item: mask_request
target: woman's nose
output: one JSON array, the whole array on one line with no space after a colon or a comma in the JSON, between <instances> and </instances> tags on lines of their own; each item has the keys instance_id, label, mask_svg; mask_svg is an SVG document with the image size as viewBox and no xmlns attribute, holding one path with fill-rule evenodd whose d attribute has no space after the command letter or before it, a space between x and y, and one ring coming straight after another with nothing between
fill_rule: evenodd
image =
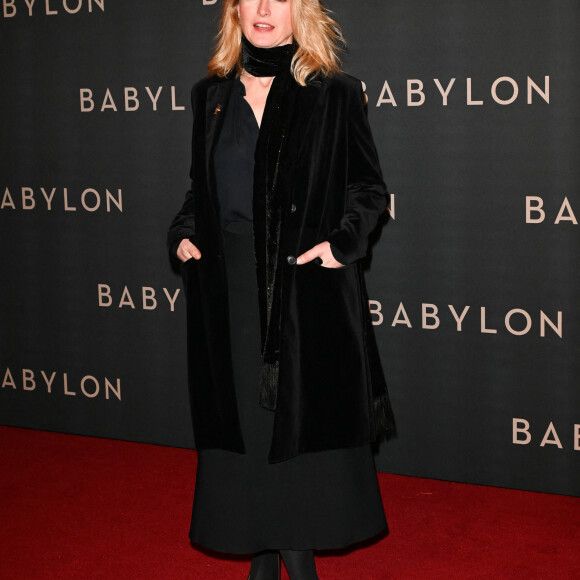
<instances>
[{"instance_id":1,"label":"woman's nose","mask_svg":"<svg viewBox=\"0 0 580 580\"><path fill-rule=\"evenodd\" d=\"M259 15L264 17L269 15L270 11L269 6L270 0L260 0L259 3L258 7L258 11Z\"/></svg>"}]
</instances>

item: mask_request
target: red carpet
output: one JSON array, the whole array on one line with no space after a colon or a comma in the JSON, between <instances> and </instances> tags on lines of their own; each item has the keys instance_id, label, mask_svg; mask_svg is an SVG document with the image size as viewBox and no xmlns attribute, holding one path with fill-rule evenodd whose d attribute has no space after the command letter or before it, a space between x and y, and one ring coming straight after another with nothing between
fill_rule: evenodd
<instances>
[{"instance_id":1,"label":"red carpet","mask_svg":"<svg viewBox=\"0 0 580 580\"><path fill-rule=\"evenodd\" d=\"M141 579L246 580L250 560L218 558L192 549L187 538L195 469L195 453L187 450L6 427L0 427L0 579ZM377 542L342 555L324 554L316 558L321 580L540 579L580 579L580 499L575 498L380 474L379 477L391 534Z\"/></svg>"}]
</instances>

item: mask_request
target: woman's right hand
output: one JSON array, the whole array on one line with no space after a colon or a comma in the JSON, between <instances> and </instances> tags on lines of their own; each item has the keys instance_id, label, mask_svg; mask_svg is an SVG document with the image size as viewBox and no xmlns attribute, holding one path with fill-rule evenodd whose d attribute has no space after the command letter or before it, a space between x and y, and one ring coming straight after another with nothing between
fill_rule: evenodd
<instances>
[{"instance_id":1,"label":"woman's right hand","mask_svg":"<svg viewBox=\"0 0 580 580\"><path fill-rule=\"evenodd\" d=\"M185 237L180 243L177 250L177 256L182 262L186 262L188 260L192 258L199 260L201 257L201 253L199 249Z\"/></svg>"}]
</instances>

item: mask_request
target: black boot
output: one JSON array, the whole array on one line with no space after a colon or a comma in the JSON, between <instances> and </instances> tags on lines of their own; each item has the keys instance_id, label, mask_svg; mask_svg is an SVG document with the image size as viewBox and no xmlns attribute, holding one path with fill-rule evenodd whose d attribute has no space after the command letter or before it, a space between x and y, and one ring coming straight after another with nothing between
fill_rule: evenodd
<instances>
[{"instance_id":1,"label":"black boot","mask_svg":"<svg viewBox=\"0 0 580 580\"><path fill-rule=\"evenodd\" d=\"M291 580L319 580L316 569L313 550L279 550Z\"/></svg>"},{"instance_id":2,"label":"black boot","mask_svg":"<svg viewBox=\"0 0 580 580\"><path fill-rule=\"evenodd\" d=\"M276 551L269 550L255 554L252 558L250 573L247 580L281 580L281 565L280 554Z\"/></svg>"}]
</instances>

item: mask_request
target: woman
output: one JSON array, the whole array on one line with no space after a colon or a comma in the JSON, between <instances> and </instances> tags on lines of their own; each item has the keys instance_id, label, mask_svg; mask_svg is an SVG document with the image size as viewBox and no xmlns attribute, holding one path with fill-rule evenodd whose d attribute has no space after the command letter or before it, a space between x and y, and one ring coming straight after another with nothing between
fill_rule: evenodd
<instances>
[{"instance_id":1,"label":"woman","mask_svg":"<svg viewBox=\"0 0 580 580\"><path fill-rule=\"evenodd\" d=\"M198 462L190 539L211 550L252 555L250 580L279 579L281 555L292 580L317 579L312 549L340 548L387 530L370 443L394 434L394 423L372 328L360 259L367 253L368 237L386 206L386 192L365 112L361 83L341 72L337 52L342 39L339 28L317 0L224 0L217 47L209 64L210 75L192 88L193 127L191 187L168 232L170 254L181 261L187 303L189 385Z\"/></svg>"}]
</instances>

